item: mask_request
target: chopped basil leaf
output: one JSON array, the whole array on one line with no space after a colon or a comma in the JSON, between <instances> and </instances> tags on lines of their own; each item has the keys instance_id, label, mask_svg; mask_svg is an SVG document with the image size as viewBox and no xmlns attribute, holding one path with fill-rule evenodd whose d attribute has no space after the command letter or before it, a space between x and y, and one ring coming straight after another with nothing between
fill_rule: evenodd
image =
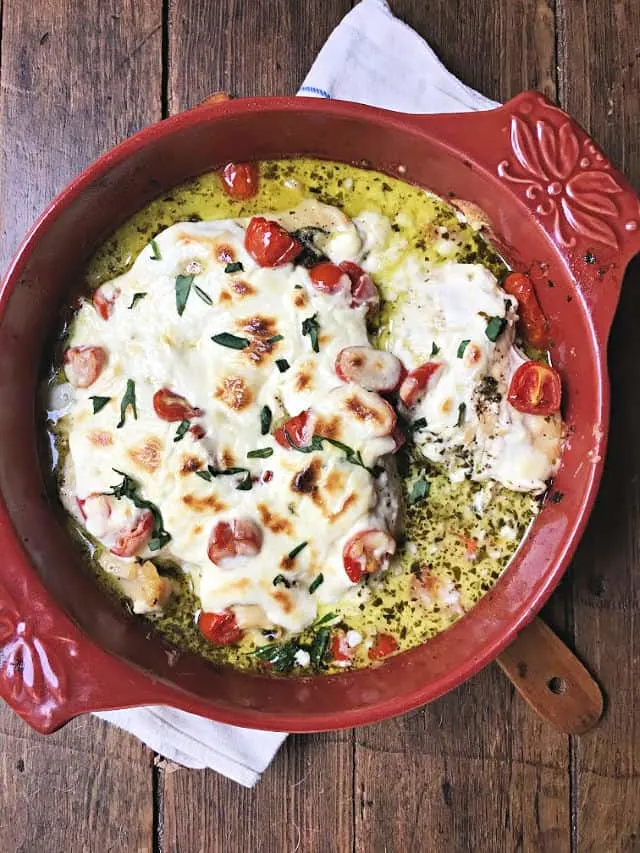
<instances>
[{"instance_id":1,"label":"chopped basil leaf","mask_svg":"<svg viewBox=\"0 0 640 853\"><path fill-rule=\"evenodd\" d=\"M317 313L301 322L302 324L302 332L303 336L309 336L310 338L312 348L314 352L319 353L319 339L318 335L320 326L317 320Z\"/></svg>"},{"instance_id":2,"label":"chopped basil leaf","mask_svg":"<svg viewBox=\"0 0 640 853\"><path fill-rule=\"evenodd\" d=\"M93 404L93 414L96 414L102 410L107 404L111 399L111 397L92 396L88 399L91 399Z\"/></svg>"},{"instance_id":3,"label":"chopped basil leaf","mask_svg":"<svg viewBox=\"0 0 640 853\"><path fill-rule=\"evenodd\" d=\"M430 487L430 483L422 478L415 481L407 498L407 504L410 506L422 500L429 495Z\"/></svg>"},{"instance_id":4,"label":"chopped basil leaf","mask_svg":"<svg viewBox=\"0 0 640 853\"><path fill-rule=\"evenodd\" d=\"M427 421L424 417L418 419L411 424L411 430L415 432L423 429L427 427Z\"/></svg>"},{"instance_id":5,"label":"chopped basil leaf","mask_svg":"<svg viewBox=\"0 0 640 853\"><path fill-rule=\"evenodd\" d=\"M148 545L149 550L154 551L159 550L170 541L172 537L165 529L161 512L157 505L141 497L138 491L139 487L136 481L125 473L117 469L112 469L124 478L121 483L112 487L111 491L103 493L119 499L126 497L139 509L147 509L151 512L153 519L152 535Z\"/></svg>"},{"instance_id":6,"label":"chopped basil leaf","mask_svg":"<svg viewBox=\"0 0 640 853\"><path fill-rule=\"evenodd\" d=\"M318 669L322 667L327 649L331 632L330 627L322 627L317 632L310 646L309 651L311 662L314 668Z\"/></svg>"},{"instance_id":7,"label":"chopped basil leaf","mask_svg":"<svg viewBox=\"0 0 640 853\"><path fill-rule=\"evenodd\" d=\"M176 307L179 317L183 315L193 282L195 277L192 273L188 275L179 275L176 277L175 284Z\"/></svg>"},{"instance_id":8,"label":"chopped basil leaf","mask_svg":"<svg viewBox=\"0 0 640 853\"><path fill-rule=\"evenodd\" d=\"M199 470L201 471L196 471L195 474L204 480L208 482L212 481L212 476L210 472L207 470Z\"/></svg>"},{"instance_id":9,"label":"chopped basil leaf","mask_svg":"<svg viewBox=\"0 0 640 853\"><path fill-rule=\"evenodd\" d=\"M241 467L233 467L222 469L215 469L213 466L209 465L206 470L196 471L195 474L205 481L209 482L214 478L218 476L224 476L240 474L246 475L236 484L236 489L242 491L251 490L252 486L252 480L251 475L248 469Z\"/></svg>"},{"instance_id":10,"label":"chopped basil leaf","mask_svg":"<svg viewBox=\"0 0 640 853\"><path fill-rule=\"evenodd\" d=\"M261 435L265 435L269 433L270 428L272 420L272 413L269 407L265 405L261 410L260 416L261 430Z\"/></svg>"},{"instance_id":11,"label":"chopped basil leaf","mask_svg":"<svg viewBox=\"0 0 640 853\"><path fill-rule=\"evenodd\" d=\"M432 345L431 356L433 356L437 355L440 351L440 347L436 345L435 341Z\"/></svg>"},{"instance_id":12,"label":"chopped basil leaf","mask_svg":"<svg viewBox=\"0 0 640 853\"><path fill-rule=\"evenodd\" d=\"M145 292L137 292L133 294L131 303L128 307L129 310L133 309L137 303L139 301L146 297L147 293Z\"/></svg>"},{"instance_id":13,"label":"chopped basil leaf","mask_svg":"<svg viewBox=\"0 0 640 853\"><path fill-rule=\"evenodd\" d=\"M243 264L240 262L232 262L225 265L224 271L226 274L230 274L244 270Z\"/></svg>"},{"instance_id":14,"label":"chopped basil leaf","mask_svg":"<svg viewBox=\"0 0 640 853\"><path fill-rule=\"evenodd\" d=\"M495 316L488 319L487 325L485 331L486 336L490 341L495 342L506 326L506 320L507 319Z\"/></svg>"},{"instance_id":15,"label":"chopped basil leaf","mask_svg":"<svg viewBox=\"0 0 640 853\"><path fill-rule=\"evenodd\" d=\"M269 344L274 344L284 339L284 335L278 334L268 338L266 342Z\"/></svg>"},{"instance_id":16,"label":"chopped basil leaf","mask_svg":"<svg viewBox=\"0 0 640 853\"><path fill-rule=\"evenodd\" d=\"M151 259L156 260L161 260L162 258L158 245L155 239L152 239L150 243L152 250L152 254Z\"/></svg>"},{"instance_id":17,"label":"chopped basil leaf","mask_svg":"<svg viewBox=\"0 0 640 853\"><path fill-rule=\"evenodd\" d=\"M457 358L462 358L467 347L470 342L470 339L466 339L460 342L457 352Z\"/></svg>"},{"instance_id":18,"label":"chopped basil leaf","mask_svg":"<svg viewBox=\"0 0 640 853\"><path fill-rule=\"evenodd\" d=\"M274 577L273 582L274 586L282 585L288 589L292 586L290 582L283 574L279 574Z\"/></svg>"},{"instance_id":19,"label":"chopped basil leaf","mask_svg":"<svg viewBox=\"0 0 640 853\"><path fill-rule=\"evenodd\" d=\"M318 438L328 442L344 452L346 456L346 461L369 470L364 464L360 451L352 448L334 439L324 436L317 436Z\"/></svg>"},{"instance_id":20,"label":"chopped basil leaf","mask_svg":"<svg viewBox=\"0 0 640 853\"><path fill-rule=\"evenodd\" d=\"M194 289L197 295L208 305L213 305L213 301L210 296L197 285L194 284Z\"/></svg>"},{"instance_id":21,"label":"chopped basil leaf","mask_svg":"<svg viewBox=\"0 0 640 853\"><path fill-rule=\"evenodd\" d=\"M307 541L301 543L289 552L288 557L291 560L295 559L296 556L308 545Z\"/></svg>"},{"instance_id":22,"label":"chopped basil leaf","mask_svg":"<svg viewBox=\"0 0 640 853\"><path fill-rule=\"evenodd\" d=\"M236 486L236 490L246 491L252 489L252 480L251 476L248 471L246 475Z\"/></svg>"},{"instance_id":23,"label":"chopped basil leaf","mask_svg":"<svg viewBox=\"0 0 640 853\"><path fill-rule=\"evenodd\" d=\"M302 266L306 268L311 268L317 264L323 262L330 260L319 248L316 244L316 239L318 235L327 235L327 231L321 228L312 226L301 228L291 232L291 236L302 244L303 249L294 260L294 264Z\"/></svg>"},{"instance_id":24,"label":"chopped basil leaf","mask_svg":"<svg viewBox=\"0 0 640 853\"><path fill-rule=\"evenodd\" d=\"M289 370L290 366L289 362L285 359L276 359L276 364L281 374Z\"/></svg>"},{"instance_id":25,"label":"chopped basil leaf","mask_svg":"<svg viewBox=\"0 0 640 853\"><path fill-rule=\"evenodd\" d=\"M316 577L312 582L309 587L309 594L313 594L319 586L323 583L324 579L323 574L321 573L316 576Z\"/></svg>"},{"instance_id":26,"label":"chopped basil leaf","mask_svg":"<svg viewBox=\"0 0 640 853\"><path fill-rule=\"evenodd\" d=\"M256 649L253 653L259 660L270 663L272 669L278 672L289 672L295 666L295 655L299 651L300 647L296 642L290 641L285 643L275 643L267 644Z\"/></svg>"},{"instance_id":27,"label":"chopped basil leaf","mask_svg":"<svg viewBox=\"0 0 640 853\"><path fill-rule=\"evenodd\" d=\"M339 617L339 614L336 612L329 612L314 622L312 627L319 627L333 621Z\"/></svg>"},{"instance_id":28,"label":"chopped basil leaf","mask_svg":"<svg viewBox=\"0 0 640 853\"><path fill-rule=\"evenodd\" d=\"M127 409L131 407L133 412L134 418L137 419L137 414L135 390L135 382L128 378L125 393L122 398L120 407L121 415L120 421L117 425L117 429L123 427L125 422Z\"/></svg>"},{"instance_id":29,"label":"chopped basil leaf","mask_svg":"<svg viewBox=\"0 0 640 853\"><path fill-rule=\"evenodd\" d=\"M233 349L239 350L244 349L249 346L249 339L241 337L225 332L223 332L212 337L212 341L222 346Z\"/></svg>"},{"instance_id":30,"label":"chopped basil leaf","mask_svg":"<svg viewBox=\"0 0 640 853\"><path fill-rule=\"evenodd\" d=\"M183 439L190 426L190 420L184 420L180 422L176 431L176 434L173 440L174 442L178 442Z\"/></svg>"},{"instance_id":31,"label":"chopped basil leaf","mask_svg":"<svg viewBox=\"0 0 640 853\"><path fill-rule=\"evenodd\" d=\"M267 458L273 455L273 448L269 447L254 450L247 452L247 458Z\"/></svg>"},{"instance_id":32,"label":"chopped basil leaf","mask_svg":"<svg viewBox=\"0 0 640 853\"><path fill-rule=\"evenodd\" d=\"M458 418L456 423L456 427L460 427L464 424L465 420L466 408L466 403L463 402L458 405Z\"/></svg>"}]
</instances>

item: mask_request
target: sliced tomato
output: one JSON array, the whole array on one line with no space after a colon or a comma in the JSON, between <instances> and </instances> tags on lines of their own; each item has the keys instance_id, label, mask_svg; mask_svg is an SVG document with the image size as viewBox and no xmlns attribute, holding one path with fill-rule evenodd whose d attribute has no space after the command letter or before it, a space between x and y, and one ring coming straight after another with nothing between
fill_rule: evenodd
<instances>
[{"instance_id":1,"label":"sliced tomato","mask_svg":"<svg viewBox=\"0 0 640 853\"><path fill-rule=\"evenodd\" d=\"M243 630L238 626L235 615L232 610L227 609L218 613L202 611L198 619L198 625L199 629L205 638L215 645L224 646L236 644L243 638Z\"/></svg>"},{"instance_id":2,"label":"sliced tomato","mask_svg":"<svg viewBox=\"0 0 640 853\"><path fill-rule=\"evenodd\" d=\"M399 396L403 404L408 407L414 406L423 397L427 390L430 380L439 369L442 366L440 362L427 362L408 372L401 384L399 390Z\"/></svg>"},{"instance_id":3,"label":"sliced tomato","mask_svg":"<svg viewBox=\"0 0 640 853\"><path fill-rule=\"evenodd\" d=\"M323 262L313 266L309 272L310 279L314 288L323 293L332 294L340 292L348 293L351 288L351 281L349 275L336 264L329 262Z\"/></svg>"},{"instance_id":4,"label":"sliced tomato","mask_svg":"<svg viewBox=\"0 0 640 853\"><path fill-rule=\"evenodd\" d=\"M98 346L76 346L66 350L63 360L65 373L69 382L75 387L84 388L88 387L94 383L100 375L106 363L107 358L105 350Z\"/></svg>"},{"instance_id":5,"label":"sliced tomato","mask_svg":"<svg viewBox=\"0 0 640 853\"><path fill-rule=\"evenodd\" d=\"M132 557L139 553L147 543L151 536L153 525L153 514L149 511L145 509L138 517L133 527L120 533L116 538L115 543L111 546L110 551L120 557Z\"/></svg>"},{"instance_id":6,"label":"sliced tomato","mask_svg":"<svg viewBox=\"0 0 640 853\"><path fill-rule=\"evenodd\" d=\"M156 415L161 419L168 422L176 422L202 416L203 412L200 408L194 407L182 396L174 392L167 388L163 388L154 393L153 400L153 405Z\"/></svg>"},{"instance_id":7,"label":"sliced tomato","mask_svg":"<svg viewBox=\"0 0 640 853\"><path fill-rule=\"evenodd\" d=\"M370 276L358 264L348 261L339 263L339 267L349 276L351 283L351 296L352 298L351 307L357 307L361 305L367 305L367 313L372 313L379 307L380 301L379 291Z\"/></svg>"},{"instance_id":8,"label":"sliced tomato","mask_svg":"<svg viewBox=\"0 0 640 853\"><path fill-rule=\"evenodd\" d=\"M230 521L220 521L213 527L208 544L208 557L212 562L217 563L224 559L239 556L255 556L261 551L263 538L262 530L255 522L249 519L234 519Z\"/></svg>"},{"instance_id":9,"label":"sliced tomato","mask_svg":"<svg viewBox=\"0 0 640 853\"><path fill-rule=\"evenodd\" d=\"M190 427L188 431L192 435L194 439L198 440L203 438L205 436L206 432L205 428L199 424L195 424Z\"/></svg>"},{"instance_id":10,"label":"sliced tomato","mask_svg":"<svg viewBox=\"0 0 640 853\"><path fill-rule=\"evenodd\" d=\"M105 321L109 319L113 311L116 300L120 294L120 290L108 285L97 288L93 295L93 304L100 317Z\"/></svg>"},{"instance_id":11,"label":"sliced tomato","mask_svg":"<svg viewBox=\"0 0 640 853\"><path fill-rule=\"evenodd\" d=\"M309 445L313 437L314 423L315 419L312 417L311 410L307 409L290 418L277 429L273 433L275 440L283 447L287 449L291 449L291 442L300 447L305 447Z\"/></svg>"},{"instance_id":12,"label":"sliced tomato","mask_svg":"<svg viewBox=\"0 0 640 853\"><path fill-rule=\"evenodd\" d=\"M276 267L291 262L303 249L302 244L297 240L277 222L260 217L253 217L250 221L245 234L245 249L261 267Z\"/></svg>"},{"instance_id":13,"label":"sliced tomato","mask_svg":"<svg viewBox=\"0 0 640 853\"><path fill-rule=\"evenodd\" d=\"M372 347L364 346L354 346L344 348L340 351L336 359L335 368L337 375L344 381L355 383L370 391L383 392L388 392L396 389L399 385L403 369L401 361L391 353L378 350Z\"/></svg>"},{"instance_id":14,"label":"sliced tomato","mask_svg":"<svg viewBox=\"0 0 640 853\"><path fill-rule=\"evenodd\" d=\"M524 363L516 371L511 380L507 398L509 403L517 410L524 413L544 416L554 414L560 410L561 400L561 380L559 374L549 365L532 360Z\"/></svg>"},{"instance_id":15,"label":"sliced tomato","mask_svg":"<svg viewBox=\"0 0 640 853\"><path fill-rule=\"evenodd\" d=\"M387 564L389 556L395 552L396 544L394 539L384 531L377 529L368 529L357 533L348 540L343 549L343 562L346 574L353 583L359 582L364 575L377 572Z\"/></svg>"},{"instance_id":16,"label":"sliced tomato","mask_svg":"<svg viewBox=\"0 0 640 853\"><path fill-rule=\"evenodd\" d=\"M332 633L330 645L330 657L333 662L343 665L350 665L353 653L347 641L346 632L338 628Z\"/></svg>"},{"instance_id":17,"label":"sliced tomato","mask_svg":"<svg viewBox=\"0 0 640 853\"><path fill-rule=\"evenodd\" d=\"M502 286L506 293L515 297L518 302L518 312L522 335L527 343L539 350L545 350L549 347L548 330L548 322L542 311L531 280L526 274L513 272L507 275L503 281Z\"/></svg>"},{"instance_id":18,"label":"sliced tomato","mask_svg":"<svg viewBox=\"0 0 640 853\"><path fill-rule=\"evenodd\" d=\"M375 638L373 644L368 651L368 658L373 661L383 659L398 650L398 643L396 639L393 635L385 633L378 633Z\"/></svg>"},{"instance_id":19,"label":"sliced tomato","mask_svg":"<svg viewBox=\"0 0 640 853\"><path fill-rule=\"evenodd\" d=\"M258 170L254 163L228 163L223 169L221 174L223 190L230 196L235 199L244 200L252 197L257 193L258 187Z\"/></svg>"}]
</instances>

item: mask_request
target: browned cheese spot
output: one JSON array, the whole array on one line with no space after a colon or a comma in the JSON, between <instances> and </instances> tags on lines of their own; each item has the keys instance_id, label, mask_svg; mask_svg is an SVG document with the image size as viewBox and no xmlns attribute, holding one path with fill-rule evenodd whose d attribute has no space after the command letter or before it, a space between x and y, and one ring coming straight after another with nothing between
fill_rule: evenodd
<instances>
[{"instance_id":1,"label":"browned cheese spot","mask_svg":"<svg viewBox=\"0 0 640 853\"><path fill-rule=\"evenodd\" d=\"M228 448L223 448L220 455L221 460L223 468L229 468L234 467L235 463L235 459L232 451Z\"/></svg>"},{"instance_id":2,"label":"browned cheese spot","mask_svg":"<svg viewBox=\"0 0 640 853\"><path fill-rule=\"evenodd\" d=\"M272 593L273 599L279 603L282 609L285 613L289 613L293 608L293 606L290 595L285 591L280 589L278 589Z\"/></svg>"},{"instance_id":3,"label":"browned cheese spot","mask_svg":"<svg viewBox=\"0 0 640 853\"><path fill-rule=\"evenodd\" d=\"M291 524L288 519L279 516L271 511L266 504L260 502L257 507L262 522L269 530L275 534L281 534L292 535L292 530Z\"/></svg>"},{"instance_id":4,"label":"browned cheese spot","mask_svg":"<svg viewBox=\"0 0 640 853\"><path fill-rule=\"evenodd\" d=\"M256 292L255 288L249 283L245 281L241 280L233 280L230 285L233 290L237 294L241 297L254 295Z\"/></svg>"},{"instance_id":5,"label":"browned cheese spot","mask_svg":"<svg viewBox=\"0 0 640 853\"><path fill-rule=\"evenodd\" d=\"M313 371L312 367L306 364L301 365L296 374L295 381L296 390L301 392L305 390L312 390L313 384Z\"/></svg>"},{"instance_id":6,"label":"browned cheese spot","mask_svg":"<svg viewBox=\"0 0 640 853\"><path fill-rule=\"evenodd\" d=\"M277 334L276 318L266 317L257 314L256 316L239 320L238 325L242 330L248 334L263 338L268 338Z\"/></svg>"},{"instance_id":7,"label":"browned cheese spot","mask_svg":"<svg viewBox=\"0 0 640 853\"><path fill-rule=\"evenodd\" d=\"M162 460L161 457L163 445L160 439L156 437L149 437L139 446L128 451L129 457L138 465L147 471L153 473L160 465Z\"/></svg>"},{"instance_id":8,"label":"browned cheese spot","mask_svg":"<svg viewBox=\"0 0 640 853\"><path fill-rule=\"evenodd\" d=\"M345 483L345 475L343 471L336 469L332 469L327 476L325 482L324 487L328 494L339 493L344 489Z\"/></svg>"},{"instance_id":9,"label":"browned cheese spot","mask_svg":"<svg viewBox=\"0 0 640 853\"><path fill-rule=\"evenodd\" d=\"M203 526L199 524L196 524L193 528L192 532L194 536L197 536L201 534L203 530Z\"/></svg>"},{"instance_id":10,"label":"browned cheese spot","mask_svg":"<svg viewBox=\"0 0 640 853\"><path fill-rule=\"evenodd\" d=\"M250 343L249 347L245 348L242 352L253 364L261 364L271 353L275 345L270 343L266 340L254 338Z\"/></svg>"},{"instance_id":11,"label":"browned cheese spot","mask_svg":"<svg viewBox=\"0 0 640 853\"><path fill-rule=\"evenodd\" d=\"M315 431L316 434L339 440L342 432L341 427L341 421L339 416L332 416L326 419L319 417L317 420Z\"/></svg>"},{"instance_id":12,"label":"browned cheese spot","mask_svg":"<svg viewBox=\"0 0 640 853\"><path fill-rule=\"evenodd\" d=\"M368 406L355 393L346 399L344 404L347 411L357 419L363 422L367 422L372 421L382 426L386 423L384 414L376 409Z\"/></svg>"},{"instance_id":13,"label":"browned cheese spot","mask_svg":"<svg viewBox=\"0 0 640 853\"><path fill-rule=\"evenodd\" d=\"M308 302L308 297L304 291L296 291L294 298L294 303L296 307L301 308L305 307Z\"/></svg>"},{"instance_id":14,"label":"browned cheese spot","mask_svg":"<svg viewBox=\"0 0 640 853\"><path fill-rule=\"evenodd\" d=\"M94 445L100 447L104 447L113 444L113 438L110 432L104 431L92 431L88 436L90 442Z\"/></svg>"},{"instance_id":15,"label":"browned cheese spot","mask_svg":"<svg viewBox=\"0 0 640 853\"><path fill-rule=\"evenodd\" d=\"M186 494L181 499L184 504L190 509L196 512L221 512L227 509L227 505L214 494L207 495L206 497L200 497L190 494Z\"/></svg>"},{"instance_id":16,"label":"browned cheese spot","mask_svg":"<svg viewBox=\"0 0 640 853\"><path fill-rule=\"evenodd\" d=\"M234 262L236 257L234 248L228 244L222 243L214 244L214 253L217 261L222 264L226 264Z\"/></svg>"},{"instance_id":17,"label":"browned cheese spot","mask_svg":"<svg viewBox=\"0 0 640 853\"><path fill-rule=\"evenodd\" d=\"M183 475L187 475L195 472L204 467L205 463L198 456L192 455L183 455L181 462L180 473Z\"/></svg>"},{"instance_id":18,"label":"browned cheese spot","mask_svg":"<svg viewBox=\"0 0 640 853\"><path fill-rule=\"evenodd\" d=\"M337 511L329 515L329 520L332 524L336 520L352 506L356 502L357 498L356 494L352 492L346 498L341 508Z\"/></svg>"},{"instance_id":19,"label":"browned cheese spot","mask_svg":"<svg viewBox=\"0 0 640 853\"><path fill-rule=\"evenodd\" d=\"M225 290L221 290L220 294L219 295L219 302L228 302L232 301L232 299L231 294L230 294Z\"/></svg>"},{"instance_id":20,"label":"browned cheese spot","mask_svg":"<svg viewBox=\"0 0 640 853\"><path fill-rule=\"evenodd\" d=\"M244 409L251 404L253 397L251 390L248 388L243 378L238 376L229 376L224 379L222 386L219 386L214 395L221 400L228 408L238 411Z\"/></svg>"},{"instance_id":21,"label":"browned cheese spot","mask_svg":"<svg viewBox=\"0 0 640 853\"><path fill-rule=\"evenodd\" d=\"M321 464L318 459L314 459L307 467L296 473L291 483L291 487L294 491L299 493L313 496L317 492L320 473Z\"/></svg>"}]
</instances>

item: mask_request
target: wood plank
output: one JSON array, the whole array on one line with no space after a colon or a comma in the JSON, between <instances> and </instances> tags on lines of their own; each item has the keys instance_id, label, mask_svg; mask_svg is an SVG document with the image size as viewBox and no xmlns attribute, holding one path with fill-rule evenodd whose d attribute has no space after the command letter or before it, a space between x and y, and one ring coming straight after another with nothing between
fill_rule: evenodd
<instances>
[{"instance_id":1,"label":"wood plank","mask_svg":"<svg viewBox=\"0 0 640 853\"><path fill-rule=\"evenodd\" d=\"M63 185L91 160L137 128L161 116L161 3L154 0L118 0L108 5L97 0L47 2L43 0L4 0L0 105L2 144L0 167L1 262L3 267L34 217ZM35 734L4 706L0 710L0 851L61 851L123 850L148 853L153 847L152 753L132 738L92 718L79 719L48 739Z\"/></svg>"},{"instance_id":2,"label":"wood plank","mask_svg":"<svg viewBox=\"0 0 640 853\"><path fill-rule=\"evenodd\" d=\"M254 790L247 790L213 772L162 771L159 783L163 850L178 853L223 851L227 853L268 853L299 850L305 853L336 853L353 849L352 790L353 748L351 732L290 738ZM347 0L328 0L315 4L299 4L276 0L258 14L255 3L230 0L219 2L192 0L171 1L169 18L169 80L168 102L171 113L193 106L213 92L222 89L238 96L294 94L324 41L351 5Z\"/></svg>"},{"instance_id":3,"label":"wood plank","mask_svg":"<svg viewBox=\"0 0 640 853\"><path fill-rule=\"evenodd\" d=\"M637 651L640 628L640 601L638 539L640 527L640 455L637 438L640 427L640 406L637 393L640 371L634 352L640 306L640 267L637 263L628 274L609 349L612 390L612 417L607 464L597 506L571 572L576 644L609 695L605 717L598 729L575 742L573 768L576 815L574 844L579 851L636 851L640 849L640 741L636 730L640 703L640 658ZM562 1L558 2L560 90L560 103L585 125L607 154L637 188L640 184L640 139L637 128L640 111L640 7L635 0L623 0L614 4Z\"/></svg>"},{"instance_id":4,"label":"wood plank","mask_svg":"<svg viewBox=\"0 0 640 853\"><path fill-rule=\"evenodd\" d=\"M481 851L497 850L562 851L569 849L570 832L568 739L537 719L498 670L492 666L451 694L413 714L356 732L356 850L362 853L403 853L414 850ZM553 13L546 2L493 2L485 0L461 8L444 0L426 5L416 0L394 0L394 10L424 36L449 67L467 83L501 101L528 87L540 88L553 97L555 85ZM545 614L557 630L566 633L565 605L561 589ZM500 50L488 50L487 45L500 45Z\"/></svg>"}]
</instances>

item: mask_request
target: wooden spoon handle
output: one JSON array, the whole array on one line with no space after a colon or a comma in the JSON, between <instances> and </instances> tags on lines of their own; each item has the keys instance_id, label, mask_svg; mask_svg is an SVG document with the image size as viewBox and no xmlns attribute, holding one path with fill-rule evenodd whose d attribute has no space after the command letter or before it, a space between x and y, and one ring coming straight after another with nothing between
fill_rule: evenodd
<instances>
[{"instance_id":1,"label":"wooden spoon handle","mask_svg":"<svg viewBox=\"0 0 640 853\"><path fill-rule=\"evenodd\" d=\"M603 713L603 697L600 687L573 653L541 619L536 618L520 632L516 639L497 659L497 663L529 705L542 717L560 731L567 734L584 734L597 724Z\"/></svg>"}]
</instances>

